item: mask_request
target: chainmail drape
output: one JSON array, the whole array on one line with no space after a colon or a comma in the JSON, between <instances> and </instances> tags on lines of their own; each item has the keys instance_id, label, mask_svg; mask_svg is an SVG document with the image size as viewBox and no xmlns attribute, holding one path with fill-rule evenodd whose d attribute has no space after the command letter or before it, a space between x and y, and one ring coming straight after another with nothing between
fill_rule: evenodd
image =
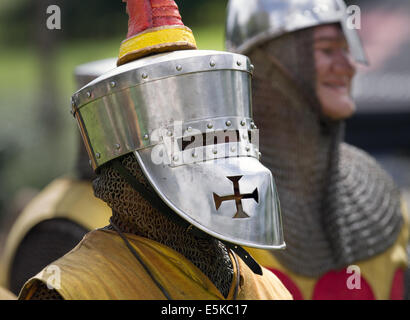
<instances>
[{"instance_id":1,"label":"chainmail drape","mask_svg":"<svg viewBox=\"0 0 410 320\"><path fill-rule=\"evenodd\" d=\"M397 237L402 223L399 194L390 177L366 153L342 143L344 123L331 121L322 116L319 103L315 93L315 75L313 55L313 33L311 28L286 35L254 49L249 55L255 67L255 73L253 81L253 106L254 119L260 130L260 149L262 153L262 162L271 170L276 182L281 203L284 232L287 250L272 252L280 262L294 272L307 276L318 276L332 269L339 269L355 261L363 260L383 251L393 244Z\"/></svg>"},{"instance_id":2,"label":"chainmail drape","mask_svg":"<svg viewBox=\"0 0 410 320\"><path fill-rule=\"evenodd\" d=\"M113 210L112 221L119 227L122 232L135 234L161 243L175 250L187 258L207 276L226 297L229 292L233 277L233 267L227 251L224 245L214 238L200 239L188 233L180 226L172 222L158 211L137 192L109 165L102 167L100 173L93 183L95 195L107 203ZM134 155L128 154L121 159L122 164L143 184L154 192L142 172Z\"/></svg>"}]
</instances>

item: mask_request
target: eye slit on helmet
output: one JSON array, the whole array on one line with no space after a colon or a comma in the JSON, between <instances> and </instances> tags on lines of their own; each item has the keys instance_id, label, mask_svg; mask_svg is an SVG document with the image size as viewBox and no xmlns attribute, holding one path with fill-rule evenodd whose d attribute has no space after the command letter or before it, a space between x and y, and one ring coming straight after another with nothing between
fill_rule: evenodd
<instances>
[{"instance_id":1,"label":"eye slit on helmet","mask_svg":"<svg viewBox=\"0 0 410 320\"><path fill-rule=\"evenodd\" d=\"M178 145L181 151L213 145L223 144L228 143L236 143L240 141L240 134L239 130L220 130L218 131L209 132L196 135L188 136L178 139ZM248 136L250 137L250 132L248 132Z\"/></svg>"}]
</instances>

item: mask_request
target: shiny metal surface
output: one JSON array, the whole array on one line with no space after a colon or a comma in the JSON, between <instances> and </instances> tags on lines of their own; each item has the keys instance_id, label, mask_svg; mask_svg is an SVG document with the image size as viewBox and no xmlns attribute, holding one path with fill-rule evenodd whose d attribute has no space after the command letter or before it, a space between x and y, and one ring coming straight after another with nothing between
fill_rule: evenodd
<instances>
[{"instance_id":1,"label":"shiny metal surface","mask_svg":"<svg viewBox=\"0 0 410 320\"><path fill-rule=\"evenodd\" d=\"M190 165L181 166L170 169L166 166L155 166L150 159L150 152L147 148L135 152L140 165L154 188L167 205L183 218L196 227L220 239L251 247L270 249L281 249L285 248L279 204L271 172L257 160L253 158L232 158L212 160ZM243 176L239 181L239 190L241 194L251 193L257 188L259 196L258 202L253 199L241 199L243 210L249 217L245 218L234 218L237 208L234 200L224 201L217 210L213 195L226 196L234 194L233 183L226 177Z\"/></svg>"},{"instance_id":2,"label":"shiny metal surface","mask_svg":"<svg viewBox=\"0 0 410 320\"><path fill-rule=\"evenodd\" d=\"M229 51L246 54L255 46L264 42L280 36L286 33L320 25L332 23L340 23L343 29L351 50L352 54L358 62L367 63L367 59L365 54L357 31L347 26L348 18L347 7L343 0L235 0L230 0L228 4L228 8L226 30L226 46Z\"/></svg>"},{"instance_id":3,"label":"shiny metal surface","mask_svg":"<svg viewBox=\"0 0 410 320\"><path fill-rule=\"evenodd\" d=\"M90 102L110 94L113 94L128 88L155 81L191 73L198 73L219 70L227 70L244 71L252 74L251 62L247 57L239 54L233 54L226 52L202 50L183 50L151 56L131 62L116 68L106 73L93 81L73 95L72 100L77 109ZM114 88L110 85L113 80L116 84Z\"/></svg>"},{"instance_id":4,"label":"shiny metal surface","mask_svg":"<svg viewBox=\"0 0 410 320\"><path fill-rule=\"evenodd\" d=\"M161 163L166 163L172 167L211 160L230 157L253 157L259 159L259 131L255 129L250 129L252 121L250 118L238 117L222 117L202 120L190 121L184 123L180 122L175 126L163 128L157 132L151 137L151 141L160 142L152 150L152 159L155 163L154 155L163 154L157 157ZM182 146L184 141L186 146ZM206 137L202 136L205 132Z\"/></svg>"},{"instance_id":5,"label":"shiny metal surface","mask_svg":"<svg viewBox=\"0 0 410 320\"><path fill-rule=\"evenodd\" d=\"M271 173L260 162L258 130L252 119L251 94L251 79L253 68L248 58L242 55L225 52L188 50L169 53L144 58L113 69L85 86L72 97L72 110L77 120L94 169L118 157L133 152L149 182L165 203L186 221L216 238L240 245L269 249L280 249L284 247L279 201Z\"/></svg>"}]
</instances>

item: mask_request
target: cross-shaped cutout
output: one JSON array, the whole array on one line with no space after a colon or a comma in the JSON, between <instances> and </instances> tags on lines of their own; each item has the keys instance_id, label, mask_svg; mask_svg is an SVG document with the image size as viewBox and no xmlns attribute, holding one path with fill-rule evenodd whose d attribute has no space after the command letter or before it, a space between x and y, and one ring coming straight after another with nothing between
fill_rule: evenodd
<instances>
[{"instance_id":1,"label":"cross-shaped cutout","mask_svg":"<svg viewBox=\"0 0 410 320\"><path fill-rule=\"evenodd\" d=\"M254 199L258 204L258 189L256 188L252 193L244 194L240 194L239 181L243 176L234 176L230 177L226 177L231 180L234 186L234 195L225 196L221 197L215 193L213 193L214 200L217 211L223 202L226 201L234 200L236 204L237 211L233 219L240 218L247 218L250 216L243 211L242 202L243 199Z\"/></svg>"}]
</instances>

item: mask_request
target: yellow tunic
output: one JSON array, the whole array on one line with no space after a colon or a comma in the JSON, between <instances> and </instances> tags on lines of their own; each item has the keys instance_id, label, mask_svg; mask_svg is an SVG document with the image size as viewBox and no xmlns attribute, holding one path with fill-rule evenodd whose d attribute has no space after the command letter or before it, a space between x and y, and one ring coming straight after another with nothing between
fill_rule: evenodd
<instances>
[{"instance_id":1,"label":"yellow tunic","mask_svg":"<svg viewBox=\"0 0 410 320\"><path fill-rule=\"evenodd\" d=\"M70 252L49 266L25 284L18 299L29 299L36 290L39 281L52 286L64 299L83 300L124 300L128 299L157 300L165 299L164 295L142 266L127 247L119 235L113 231L98 230L88 233L80 243ZM225 299L212 282L194 265L179 253L157 242L130 234L126 234L127 239L142 259L155 278L166 290L170 295L172 299L179 300L191 299L196 300L204 300ZM238 256L237 256L240 278L237 299L292 299L291 295L275 275L264 269L262 276L255 275ZM235 267L232 285L227 299L233 299L239 271Z\"/></svg>"},{"instance_id":2,"label":"yellow tunic","mask_svg":"<svg viewBox=\"0 0 410 320\"><path fill-rule=\"evenodd\" d=\"M406 251L409 237L408 230L408 221L407 210L403 202L403 209L404 223L401 231L395 243L387 250L369 259L354 263L355 266L359 267L361 277L369 286L368 291L372 292L374 299L381 300L386 300L392 298L392 286L394 282L402 281L399 279L395 279L398 271L404 271L407 266L408 257ZM253 257L264 267L278 271L287 277L298 290L302 299L314 299L315 290L323 276L316 278L303 276L289 270L274 257L273 253L265 250L253 249L247 248ZM355 299L356 289L345 290L347 293L344 298ZM329 286L329 299L338 293L330 292L334 290ZM340 270L334 273L339 272L339 276L346 270ZM289 285L288 290L294 294L294 292ZM322 292L321 297L326 296L326 292ZM354 276L353 272L347 276ZM348 285L344 283L345 289ZM297 299L296 294L293 298Z\"/></svg>"}]
</instances>

